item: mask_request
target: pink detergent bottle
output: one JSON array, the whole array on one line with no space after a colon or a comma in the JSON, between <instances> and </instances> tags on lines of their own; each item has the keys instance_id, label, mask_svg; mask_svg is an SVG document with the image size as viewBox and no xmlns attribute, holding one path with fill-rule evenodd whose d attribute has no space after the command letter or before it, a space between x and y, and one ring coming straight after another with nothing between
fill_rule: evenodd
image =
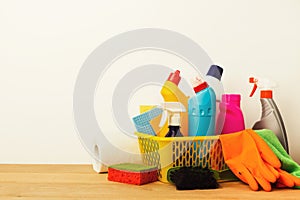
<instances>
[{"instance_id":1,"label":"pink detergent bottle","mask_svg":"<svg viewBox=\"0 0 300 200\"><path fill-rule=\"evenodd\" d=\"M243 114L241 110L240 105L241 96L238 94L223 94L222 96L222 100L219 105L220 109L217 120L217 124L216 131L218 131L222 134L237 132L245 129L245 126Z\"/></svg>"}]
</instances>

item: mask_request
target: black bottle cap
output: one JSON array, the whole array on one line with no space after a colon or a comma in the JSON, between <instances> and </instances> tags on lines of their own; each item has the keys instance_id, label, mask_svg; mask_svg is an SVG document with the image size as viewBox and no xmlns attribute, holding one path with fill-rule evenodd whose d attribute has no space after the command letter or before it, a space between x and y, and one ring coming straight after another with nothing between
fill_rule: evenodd
<instances>
[{"instance_id":1,"label":"black bottle cap","mask_svg":"<svg viewBox=\"0 0 300 200\"><path fill-rule=\"evenodd\" d=\"M223 72L223 68L219 67L221 66L215 65L211 65L210 69L209 70L206 75L207 75L217 78L218 80L222 80L221 79Z\"/></svg>"}]
</instances>

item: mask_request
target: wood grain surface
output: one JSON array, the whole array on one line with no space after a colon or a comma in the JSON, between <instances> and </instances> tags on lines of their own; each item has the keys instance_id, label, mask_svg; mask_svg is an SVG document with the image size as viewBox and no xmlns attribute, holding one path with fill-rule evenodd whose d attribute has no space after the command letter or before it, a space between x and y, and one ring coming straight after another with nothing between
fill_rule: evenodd
<instances>
[{"instance_id":1,"label":"wood grain surface","mask_svg":"<svg viewBox=\"0 0 300 200\"><path fill-rule=\"evenodd\" d=\"M300 199L300 190L292 189L275 189L271 192L258 191L256 192L250 190L248 186L240 182L233 182L221 183L220 189L209 190L177 191L173 185L157 182L140 186L131 185L107 181L107 174L98 174L92 170L92 165L12 165L2 164L0 167L0 199L7 200L13 199L36 200L63 200L68 199L72 200L97 199L136 199L140 200L151 199L202 199L206 200L211 199L250 199L257 200L262 199L266 200L291 199Z\"/></svg>"}]
</instances>

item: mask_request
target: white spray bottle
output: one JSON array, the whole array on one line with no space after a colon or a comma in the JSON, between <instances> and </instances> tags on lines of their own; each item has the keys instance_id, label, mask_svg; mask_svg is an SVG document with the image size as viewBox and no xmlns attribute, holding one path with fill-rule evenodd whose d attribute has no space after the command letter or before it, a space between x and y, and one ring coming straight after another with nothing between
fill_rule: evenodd
<instances>
[{"instance_id":1,"label":"white spray bottle","mask_svg":"<svg viewBox=\"0 0 300 200\"><path fill-rule=\"evenodd\" d=\"M262 108L262 112L261 119L254 124L253 128L254 130L265 129L269 129L273 131L278 138L287 153L289 153L288 143L287 136L284 123L278 108L274 100L273 99L272 90L276 85L276 83L266 79L259 79L252 77L249 80L249 82L254 84L253 90L252 91L250 95L251 98L259 86L260 90L260 99Z\"/></svg>"},{"instance_id":2,"label":"white spray bottle","mask_svg":"<svg viewBox=\"0 0 300 200\"><path fill-rule=\"evenodd\" d=\"M181 137L183 136L181 132L180 131L181 122L180 113L185 112L186 112L186 109L182 103L178 102L164 102L166 103L162 103L161 108L164 110L161 121L160 126L162 126L165 124L166 118L167 116L168 118L168 124L169 130L165 137Z\"/></svg>"}]
</instances>

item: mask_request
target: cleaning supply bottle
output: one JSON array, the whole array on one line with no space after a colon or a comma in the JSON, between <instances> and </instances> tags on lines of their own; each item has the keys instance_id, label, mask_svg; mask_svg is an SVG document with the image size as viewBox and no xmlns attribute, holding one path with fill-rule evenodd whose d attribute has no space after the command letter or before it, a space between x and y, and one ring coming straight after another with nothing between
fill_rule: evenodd
<instances>
[{"instance_id":1,"label":"cleaning supply bottle","mask_svg":"<svg viewBox=\"0 0 300 200\"><path fill-rule=\"evenodd\" d=\"M216 127L218 127L218 118L222 119L224 122L225 116L226 115L219 115L220 113L220 104L222 97L223 92L224 94L224 89L222 83L221 84L221 80L223 73L223 68L217 65L211 65L205 77L205 81L209 84L210 87L212 87L216 95ZM216 135L217 135L221 134L221 130L217 129L216 130Z\"/></svg>"},{"instance_id":2,"label":"cleaning supply bottle","mask_svg":"<svg viewBox=\"0 0 300 200\"><path fill-rule=\"evenodd\" d=\"M179 70L174 71L176 72L170 74L167 80L164 84L161 90L161 95L163 96L164 102L180 102L186 109L188 106L188 101L189 97L184 94L179 88L178 85L181 79ZM184 112L180 114L181 120L181 131L184 136L188 136L188 116L187 112ZM166 121L162 127L157 135L160 136L164 137L168 132L169 131L168 126L168 122Z\"/></svg>"},{"instance_id":3,"label":"cleaning supply bottle","mask_svg":"<svg viewBox=\"0 0 300 200\"><path fill-rule=\"evenodd\" d=\"M284 123L282 117L278 108L273 98L272 92L272 88L274 88L276 84L266 79L259 79L252 77L250 79L249 77L249 82L254 84L253 90L252 91L250 95L251 98L259 86L260 90L260 98L262 109L261 119L254 124L253 127L254 130L265 129L269 129L273 131L278 138L284 148L287 152L289 152L287 136Z\"/></svg>"},{"instance_id":4,"label":"cleaning supply bottle","mask_svg":"<svg viewBox=\"0 0 300 200\"><path fill-rule=\"evenodd\" d=\"M163 117L161 118L164 118L164 116L167 116L168 120L168 126L169 130L165 137L182 137L183 135L180 130L181 122L181 113L187 112L184 106L184 105L179 102L167 102L162 104L162 108L164 111ZM161 120L164 121L164 119ZM168 114L165 114L166 113Z\"/></svg>"},{"instance_id":5,"label":"cleaning supply bottle","mask_svg":"<svg viewBox=\"0 0 300 200\"><path fill-rule=\"evenodd\" d=\"M214 91L204 80L197 76L192 82L196 95L190 98L188 102L189 127L189 136L196 136L215 135L215 124L216 100L216 96Z\"/></svg>"},{"instance_id":6,"label":"cleaning supply bottle","mask_svg":"<svg viewBox=\"0 0 300 200\"><path fill-rule=\"evenodd\" d=\"M219 105L220 111L217 118L216 132L221 132L219 133L224 134L231 133L241 131L245 129L245 124L243 114L241 109L240 106L241 95L239 94L223 94L222 96L222 100Z\"/></svg>"}]
</instances>

